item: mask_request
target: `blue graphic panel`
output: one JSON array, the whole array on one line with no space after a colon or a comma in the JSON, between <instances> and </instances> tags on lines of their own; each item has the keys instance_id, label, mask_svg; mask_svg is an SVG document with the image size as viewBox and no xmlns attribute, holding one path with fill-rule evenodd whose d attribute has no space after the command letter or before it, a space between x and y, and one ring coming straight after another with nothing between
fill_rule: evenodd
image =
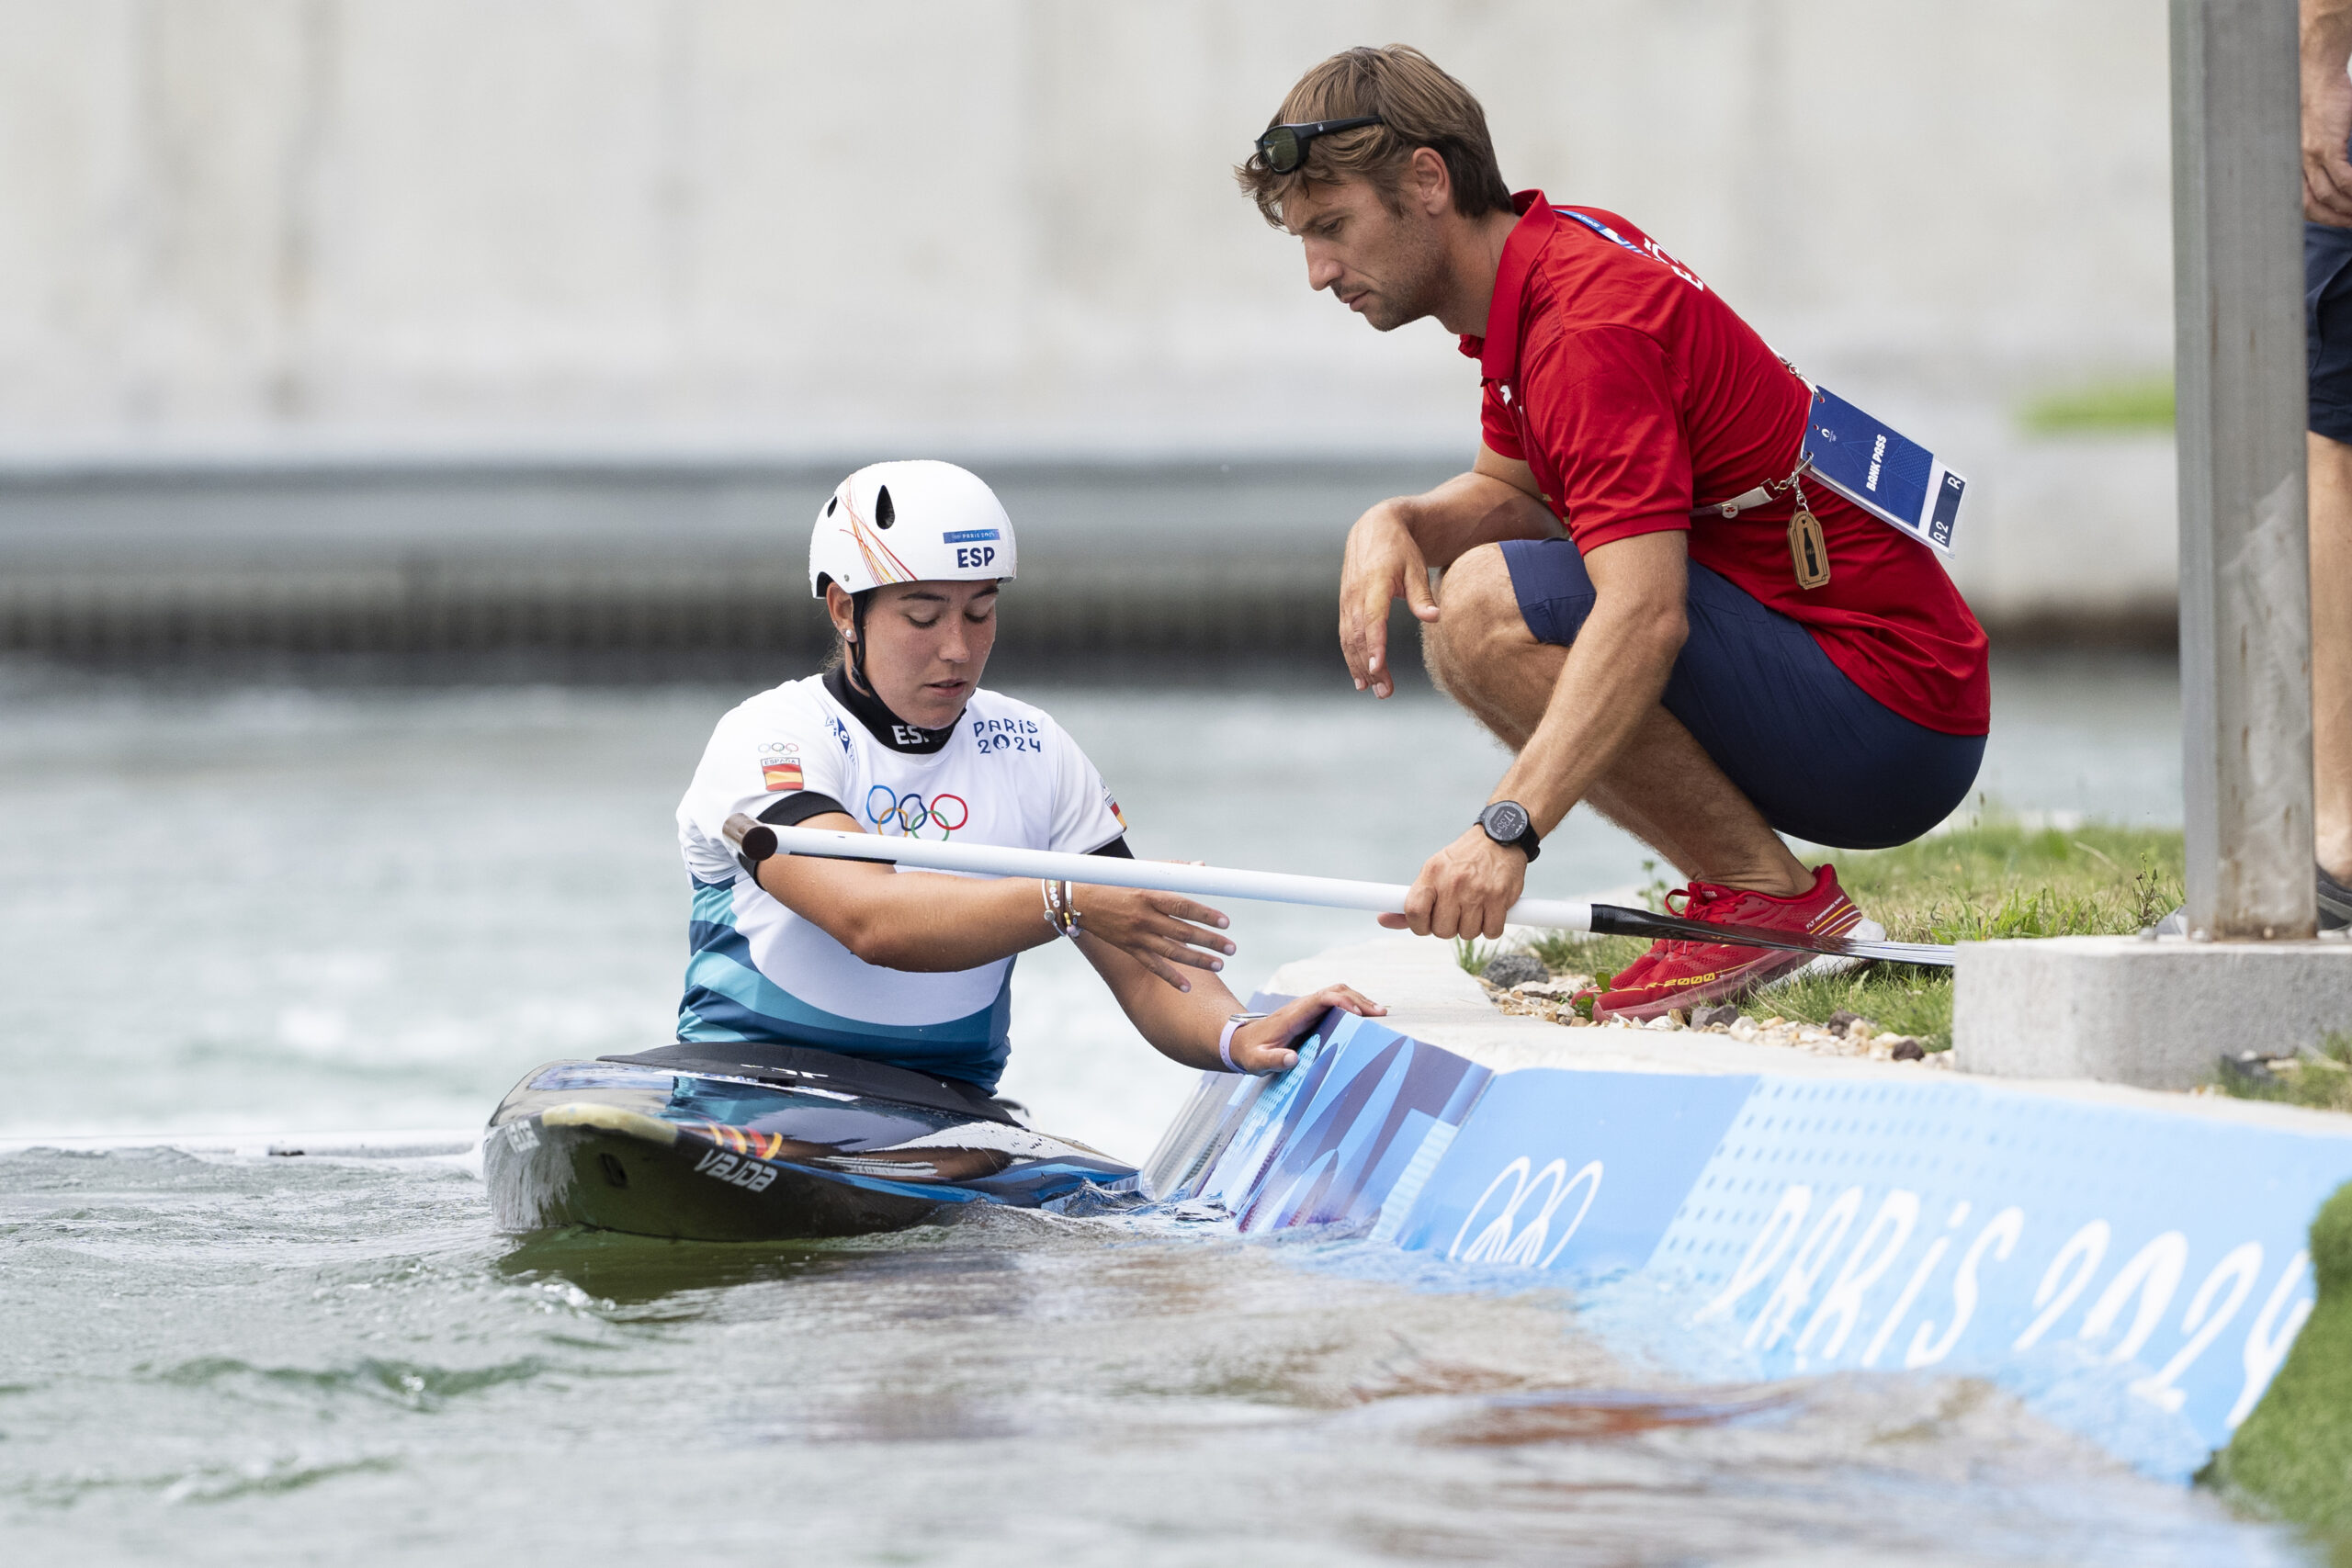
<instances>
[{"instance_id":1,"label":"blue graphic panel","mask_svg":"<svg viewBox=\"0 0 2352 1568\"><path fill-rule=\"evenodd\" d=\"M1396 1237L1400 1246L1463 1261L1512 1263L1566 1273L1594 1274L1643 1266L1758 1080L1752 1077L1628 1074L1525 1068L1499 1077L1440 1160Z\"/></svg>"},{"instance_id":2,"label":"blue graphic panel","mask_svg":"<svg viewBox=\"0 0 2352 1568\"><path fill-rule=\"evenodd\" d=\"M2219 1446L2254 1404L2307 1312L2312 1292L2302 1237L2316 1206L2352 1174L2352 1137L2305 1134L1965 1083L1761 1079L1669 1225L1650 1270L1688 1288L1691 1327L1733 1339L1767 1376L1855 1367L1988 1373L2029 1394L2098 1371L2125 1384L2138 1409L2118 1417L2140 1433L2093 1433L2134 1458L2168 1440L2186 1452Z\"/></svg>"},{"instance_id":3,"label":"blue graphic panel","mask_svg":"<svg viewBox=\"0 0 2352 1568\"><path fill-rule=\"evenodd\" d=\"M1308 1224L1372 1222L1370 1238L1470 1263L1580 1277L1587 1322L1702 1377L1775 1377L1866 1369L1988 1376L2147 1472L2185 1480L2254 1407L2309 1314L2313 1294L2303 1234L2321 1201L2352 1176L2352 1123L2289 1126L1920 1074L1907 1080L1484 1069L1378 1024L1334 1013L1301 1043L1301 1065L1278 1077L1204 1089L1182 1139L1201 1195L1221 1199L1250 1231Z\"/></svg>"},{"instance_id":4,"label":"blue graphic panel","mask_svg":"<svg viewBox=\"0 0 2352 1568\"><path fill-rule=\"evenodd\" d=\"M1335 1014L1337 1027L1295 1100L1275 1156L1241 1202L1227 1198L1244 1231L1300 1224L1376 1220L1398 1179L1437 1127L1458 1125L1493 1075L1465 1060L1353 1015Z\"/></svg>"},{"instance_id":5,"label":"blue graphic panel","mask_svg":"<svg viewBox=\"0 0 2352 1568\"><path fill-rule=\"evenodd\" d=\"M1198 1197L1220 1201L1238 1213L1256 1190L1261 1179L1278 1154L1295 1113L1311 1097L1336 1058L1330 1045L1334 1033L1351 1015L1329 1011L1312 1032L1292 1042L1300 1057L1296 1066L1275 1077L1241 1110L1238 1124L1195 1189Z\"/></svg>"}]
</instances>

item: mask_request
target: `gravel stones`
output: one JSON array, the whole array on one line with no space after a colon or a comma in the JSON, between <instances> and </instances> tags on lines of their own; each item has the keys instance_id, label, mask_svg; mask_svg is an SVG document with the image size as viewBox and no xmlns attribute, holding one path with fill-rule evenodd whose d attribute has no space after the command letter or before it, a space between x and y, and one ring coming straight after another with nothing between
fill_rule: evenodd
<instances>
[{"instance_id":1,"label":"gravel stones","mask_svg":"<svg viewBox=\"0 0 2352 1568\"><path fill-rule=\"evenodd\" d=\"M1480 977L1491 985L1507 989L1524 984L1547 980L1550 974L1542 961L1527 953L1507 952L1490 958L1480 970Z\"/></svg>"},{"instance_id":2,"label":"gravel stones","mask_svg":"<svg viewBox=\"0 0 2352 1568\"><path fill-rule=\"evenodd\" d=\"M1843 1012L1832 1018L1837 1028L1768 1016L1760 1020L1730 1004L1698 1007L1686 1014L1679 1010L1648 1020L1594 1020L1579 1016L1568 1003L1575 992L1592 984L1590 976L1567 975L1520 981L1508 987L1496 986L1493 979L1499 959L1526 956L1507 953L1491 962L1484 977L1498 1010L1571 1028L1668 1032L1684 1031L1720 1034L1746 1043L1791 1048L1819 1055L1917 1064L1930 1069L1950 1069L1951 1053L1928 1051L1922 1042L1905 1035L1881 1032L1871 1020Z\"/></svg>"}]
</instances>

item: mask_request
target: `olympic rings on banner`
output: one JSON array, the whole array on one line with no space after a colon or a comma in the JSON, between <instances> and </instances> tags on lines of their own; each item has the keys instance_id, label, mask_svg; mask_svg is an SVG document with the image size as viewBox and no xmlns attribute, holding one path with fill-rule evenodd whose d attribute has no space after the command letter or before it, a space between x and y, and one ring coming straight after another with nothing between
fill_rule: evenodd
<instances>
[{"instance_id":1,"label":"olympic rings on banner","mask_svg":"<svg viewBox=\"0 0 2352 1568\"><path fill-rule=\"evenodd\" d=\"M943 840L962 828L969 821L970 808L961 796L945 793L928 803L916 792L900 796L885 785L876 784L869 791L864 807L868 823L878 830L894 821L904 835L913 837L925 826L938 826ZM945 809L952 803L956 816L952 822L946 819Z\"/></svg>"}]
</instances>

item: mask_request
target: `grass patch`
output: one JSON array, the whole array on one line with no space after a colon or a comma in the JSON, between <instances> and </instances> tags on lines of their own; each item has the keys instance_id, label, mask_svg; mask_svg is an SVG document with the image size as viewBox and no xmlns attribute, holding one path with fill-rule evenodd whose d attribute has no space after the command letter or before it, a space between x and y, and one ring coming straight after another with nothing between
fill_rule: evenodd
<instances>
[{"instance_id":1,"label":"grass patch","mask_svg":"<svg viewBox=\"0 0 2352 1568\"><path fill-rule=\"evenodd\" d=\"M2088 824L2070 829L2031 828L1995 813L1974 824L1883 852L1838 852L1829 856L1847 892L1897 941L1945 942L1998 938L2130 933L2151 924L2181 901L2184 855L2180 832ZM1952 987L1950 973L1883 965L1849 976L1801 978L1749 998L1747 1013L1820 1023L1840 1010L1872 1020L1883 1029L1917 1037L1930 1051L1951 1044ZM1558 934L1532 944L1531 951L1555 972L1613 976L1648 945L1639 939Z\"/></svg>"},{"instance_id":2,"label":"grass patch","mask_svg":"<svg viewBox=\"0 0 2352 1568\"><path fill-rule=\"evenodd\" d=\"M1571 973L1588 975L1606 981L1650 945L1645 939L1566 932L1555 932L1531 944L1529 950L1555 974Z\"/></svg>"},{"instance_id":3,"label":"grass patch","mask_svg":"<svg viewBox=\"0 0 2352 1568\"><path fill-rule=\"evenodd\" d=\"M2352 1111L2352 1034L2330 1033L2317 1049L2305 1051L2293 1057L2225 1067L2216 1081L2224 1092L2235 1098L2267 1100L2335 1111Z\"/></svg>"},{"instance_id":4,"label":"grass patch","mask_svg":"<svg viewBox=\"0 0 2352 1568\"><path fill-rule=\"evenodd\" d=\"M2139 377L2113 378L2046 392L2030 399L2018 411L2019 423L2029 434L2042 436L2121 434L2168 432L2176 425L2175 387L2170 374L2157 373Z\"/></svg>"},{"instance_id":5,"label":"grass patch","mask_svg":"<svg viewBox=\"0 0 2352 1568\"><path fill-rule=\"evenodd\" d=\"M1481 975L1487 962L1501 950L1500 944L1485 942L1476 938L1455 938L1454 943L1457 964L1466 973L1474 976Z\"/></svg>"}]
</instances>

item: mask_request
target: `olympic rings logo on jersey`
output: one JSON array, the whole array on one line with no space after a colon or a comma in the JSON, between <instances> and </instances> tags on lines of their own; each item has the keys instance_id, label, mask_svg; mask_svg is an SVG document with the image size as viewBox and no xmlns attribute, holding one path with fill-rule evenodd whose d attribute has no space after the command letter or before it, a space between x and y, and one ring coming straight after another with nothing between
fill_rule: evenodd
<instances>
[{"instance_id":1,"label":"olympic rings logo on jersey","mask_svg":"<svg viewBox=\"0 0 2352 1568\"><path fill-rule=\"evenodd\" d=\"M903 836L917 837L926 826L938 829L936 837L944 840L968 823L970 808L965 799L954 794L939 794L927 802L922 795L911 792L902 796L879 783L870 788L864 805L866 820L880 833L894 825Z\"/></svg>"}]
</instances>

